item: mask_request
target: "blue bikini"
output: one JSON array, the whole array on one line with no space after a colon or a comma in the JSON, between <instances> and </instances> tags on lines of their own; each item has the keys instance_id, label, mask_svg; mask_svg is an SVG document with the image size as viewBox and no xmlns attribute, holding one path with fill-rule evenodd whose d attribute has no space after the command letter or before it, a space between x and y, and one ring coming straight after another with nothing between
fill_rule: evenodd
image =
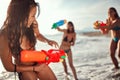
<instances>
[{"instance_id":1,"label":"blue bikini","mask_svg":"<svg viewBox=\"0 0 120 80\"><path fill-rule=\"evenodd\" d=\"M113 30L117 30L116 31L120 30L120 27L118 26L115 27L111 29Z\"/></svg>"},{"instance_id":2,"label":"blue bikini","mask_svg":"<svg viewBox=\"0 0 120 80\"><path fill-rule=\"evenodd\" d=\"M118 42L119 40L119 38L118 37L114 37L113 40L114 42Z\"/></svg>"},{"instance_id":3,"label":"blue bikini","mask_svg":"<svg viewBox=\"0 0 120 80\"><path fill-rule=\"evenodd\" d=\"M120 30L120 27L118 26L115 27L111 29L117 31ZM119 40L119 38L117 37L115 37L113 38L114 42L118 42Z\"/></svg>"}]
</instances>

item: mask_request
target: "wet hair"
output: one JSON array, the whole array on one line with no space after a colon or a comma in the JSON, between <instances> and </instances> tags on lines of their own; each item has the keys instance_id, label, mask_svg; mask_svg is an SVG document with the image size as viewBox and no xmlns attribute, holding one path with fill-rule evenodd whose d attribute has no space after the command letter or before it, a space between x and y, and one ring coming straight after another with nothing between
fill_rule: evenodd
<instances>
[{"instance_id":1,"label":"wet hair","mask_svg":"<svg viewBox=\"0 0 120 80\"><path fill-rule=\"evenodd\" d=\"M74 33L75 32L74 28L74 24L70 21L69 20L68 25L71 25L72 29L72 31L71 31L68 29L67 28L67 33Z\"/></svg>"},{"instance_id":2,"label":"wet hair","mask_svg":"<svg viewBox=\"0 0 120 80\"><path fill-rule=\"evenodd\" d=\"M110 7L109 10L113 10L115 13L114 17L115 15L115 18L119 18L119 16L116 9L114 7Z\"/></svg>"},{"instance_id":3,"label":"wet hair","mask_svg":"<svg viewBox=\"0 0 120 80\"><path fill-rule=\"evenodd\" d=\"M11 0L11 1L8 8L7 15L6 19L3 25L3 29L6 29L7 31L7 35L9 48L12 54L16 56L18 56L19 55L21 50L20 46L21 42L20 44L20 38L21 40L22 36L26 36L26 37L32 45L34 47L36 43L36 39L34 35L33 26L32 24L29 29L28 27L27 29L27 24L24 23L27 21L28 21L29 14L32 7L36 7L38 6L38 2L37 4L34 0Z\"/></svg>"}]
</instances>

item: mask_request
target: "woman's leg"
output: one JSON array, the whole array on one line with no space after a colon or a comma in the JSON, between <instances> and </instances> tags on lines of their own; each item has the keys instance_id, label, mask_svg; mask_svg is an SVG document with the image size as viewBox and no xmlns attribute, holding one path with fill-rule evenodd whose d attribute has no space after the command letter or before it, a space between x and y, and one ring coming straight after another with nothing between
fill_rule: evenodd
<instances>
[{"instance_id":1,"label":"woman's leg","mask_svg":"<svg viewBox=\"0 0 120 80\"><path fill-rule=\"evenodd\" d=\"M52 71L49 67L49 66L45 64L41 64L41 68L39 72L22 72L21 76L20 77L21 79L19 80L38 80L36 79L45 80L57 80L57 79Z\"/></svg>"},{"instance_id":2,"label":"woman's leg","mask_svg":"<svg viewBox=\"0 0 120 80\"><path fill-rule=\"evenodd\" d=\"M41 69L43 70L39 70L41 71L37 73L40 80L57 80L56 76L55 75L48 65L45 64L41 64Z\"/></svg>"},{"instance_id":3,"label":"woman's leg","mask_svg":"<svg viewBox=\"0 0 120 80\"><path fill-rule=\"evenodd\" d=\"M19 77L20 79L18 80L37 80L37 76L35 72L24 72L20 73Z\"/></svg>"},{"instance_id":4,"label":"woman's leg","mask_svg":"<svg viewBox=\"0 0 120 80\"><path fill-rule=\"evenodd\" d=\"M68 74L66 61L65 59L62 63L64 68L65 73Z\"/></svg>"},{"instance_id":5,"label":"woman's leg","mask_svg":"<svg viewBox=\"0 0 120 80\"><path fill-rule=\"evenodd\" d=\"M113 63L116 69L118 69L119 68L117 58L115 56L116 51L117 47L117 42L116 42L112 40L110 46L110 55Z\"/></svg>"},{"instance_id":6,"label":"woman's leg","mask_svg":"<svg viewBox=\"0 0 120 80\"><path fill-rule=\"evenodd\" d=\"M72 53L71 49L68 54L68 59L70 67L72 70L75 80L78 80L77 77L76 71L74 66L73 65Z\"/></svg>"},{"instance_id":7,"label":"woman's leg","mask_svg":"<svg viewBox=\"0 0 120 80\"><path fill-rule=\"evenodd\" d=\"M118 49L119 47L118 52L118 56L120 60L120 39L118 42L118 47L119 45Z\"/></svg>"}]
</instances>

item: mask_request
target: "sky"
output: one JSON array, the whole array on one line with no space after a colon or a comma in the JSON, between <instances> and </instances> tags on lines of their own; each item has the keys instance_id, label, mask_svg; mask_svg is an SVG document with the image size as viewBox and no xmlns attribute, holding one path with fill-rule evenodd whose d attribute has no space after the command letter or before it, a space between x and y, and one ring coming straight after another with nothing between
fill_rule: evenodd
<instances>
[{"instance_id":1,"label":"sky","mask_svg":"<svg viewBox=\"0 0 120 80\"><path fill-rule=\"evenodd\" d=\"M57 30L53 29L51 29L53 23L54 23L60 20L66 19L68 21L72 21L74 23L75 29L76 30L85 31L89 31L93 30L93 23L97 20L105 21L107 17L107 14L109 7L115 7L117 9L119 16L120 14L120 4L119 6L120 0L36 0L40 5L40 15L37 19L39 25L39 29L42 34L53 34L60 33ZM7 8L9 4L10 0L1 0L0 3L1 3L0 8L0 27L1 27L6 17L6 14ZM63 27L62 25L61 28L66 28L66 23Z\"/></svg>"}]
</instances>

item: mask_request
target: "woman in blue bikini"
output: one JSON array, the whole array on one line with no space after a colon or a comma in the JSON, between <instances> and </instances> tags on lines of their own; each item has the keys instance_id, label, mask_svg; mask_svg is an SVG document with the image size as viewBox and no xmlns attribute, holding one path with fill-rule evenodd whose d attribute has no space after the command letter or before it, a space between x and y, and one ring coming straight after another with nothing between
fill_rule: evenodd
<instances>
[{"instance_id":1,"label":"woman in blue bikini","mask_svg":"<svg viewBox=\"0 0 120 80\"><path fill-rule=\"evenodd\" d=\"M60 29L58 26L57 30L63 32L64 32L63 37L62 44L61 42L60 49L61 49L65 51L67 53L68 57L69 64L72 70L75 80L78 80L77 77L76 71L74 65L73 67L72 55L71 46L74 46L76 38L76 34L74 30L74 26L72 22L68 22L67 27L67 29ZM68 74L66 62L64 59L63 64L65 73Z\"/></svg>"},{"instance_id":2,"label":"woman in blue bikini","mask_svg":"<svg viewBox=\"0 0 120 80\"><path fill-rule=\"evenodd\" d=\"M108 17L107 22L106 20L107 26L106 27L102 27L108 29L108 31L111 30L111 36L112 38L110 46L110 55L113 63L115 67L114 66L113 70L118 70L119 68L119 64L117 58L114 56L116 56L116 52L117 48L119 48L118 52L118 56L120 59L120 18L118 14L116 9L114 7L110 7L112 8L109 8L108 13Z\"/></svg>"}]
</instances>

